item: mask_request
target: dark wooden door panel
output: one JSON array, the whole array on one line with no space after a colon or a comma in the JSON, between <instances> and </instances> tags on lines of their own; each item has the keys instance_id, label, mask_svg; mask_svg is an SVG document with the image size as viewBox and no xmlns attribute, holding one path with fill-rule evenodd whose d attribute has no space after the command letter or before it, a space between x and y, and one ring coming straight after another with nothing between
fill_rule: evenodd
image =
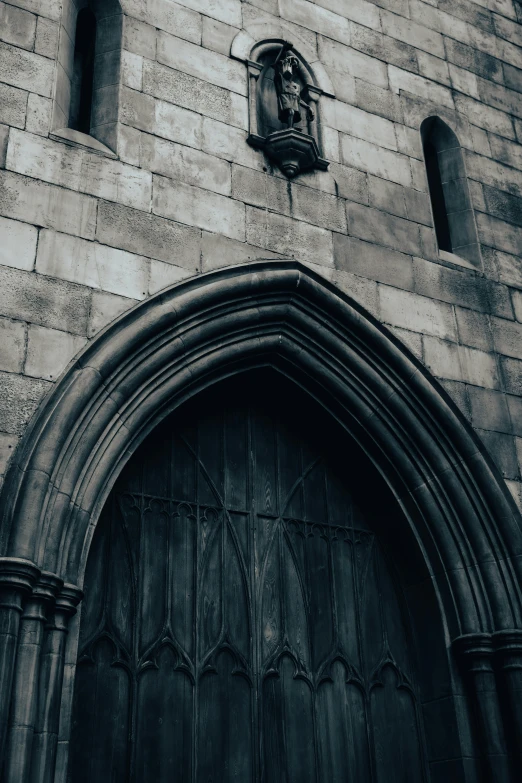
<instances>
[{"instance_id":1,"label":"dark wooden door panel","mask_svg":"<svg viewBox=\"0 0 522 783\"><path fill-rule=\"evenodd\" d=\"M87 569L76 682L70 768L70 783L350 783L419 783L425 778L408 637L397 589L382 551L359 506L319 435L304 435L306 421L290 400L273 394L248 404L229 386L228 395L210 395L174 417L146 439L116 484L96 531Z\"/></svg>"}]
</instances>

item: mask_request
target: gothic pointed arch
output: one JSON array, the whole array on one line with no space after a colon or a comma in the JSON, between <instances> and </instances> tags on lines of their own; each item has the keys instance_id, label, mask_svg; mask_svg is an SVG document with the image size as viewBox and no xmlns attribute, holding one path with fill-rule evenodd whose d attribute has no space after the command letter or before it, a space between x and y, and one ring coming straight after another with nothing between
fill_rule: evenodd
<instances>
[{"instance_id":1,"label":"gothic pointed arch","mask_svg":"<svg viewBox=\"0 0 522 783\"><path fill-rule=\"evenodd\" d=\"M73 362L41 407L16 452L0 500L0 585L13 585L25 596L36 583L33 601L57 599L53 612L60 618L72 613L79 597L94 529L119 474L146 437L183 403L219 382L250 370L268 368L284 376L319 404L338 428L346 434L380 477L400 513L389 527L390 539L395 536L411 614L427 655L422 663L427 691L436 679L438 691L426 696L432 720L442 726L450 714L455 736L459 730L454 660L445 656L450 643L470 665L482 734L472 753L484 755L487 775L503 783L513 780L503 729L502 709L494 687L493 651L504 663L513 709L520 719L517 678L522 626L522 521L502 480L470 426L425 368L383 327L355 301L298 262L276 260L226 268L178 284L137 305L104 330ZM27 715L27 700L38 701L35 688L28 693L24 667L15 665L13 708ZM68 725L71 704L65 699L62 716L35 714L36 738L50 733L46 726ZM376 685L382 688L403 688L387 653L376 669ZM12 718L7 753L14 776L23 744ZM40 745L33 742L33 764L40 764ZM339 676L338 657L333 656L330 677ZM456 757L464 758L466 751L456 739ZM4 687L10 686L10 670L3 668ZM112 655L104 642L96 655ZM434 673L435 661L444 660L443 670ZM15 605L3 604L0 610L8 613ZM42 663L41 679L51 676ZM61 752L66 754L67 738L61 740ZM66 660L62 635L61 660Z\"/></svg>"},{"instance_id":2,"label":"gothic pointed arch","mask_svg":"<svg viewBox=\"0 0 522 783\"><path fill-rule=\"evenodd\" d=\"M517 512L505 486L474 433L429 373L367 312L312 271L292 261L268 261L217 271L172 287L131 310L104 331L76 360L45 402L16 453L1 496L1 554L25 558L71 582L79 584L92 529L117 474L148 432L181 402L218 379L263 362L278 367L319 399L361 444L405 508L431 574L444 588L446 619L454 635L522 626L522 595L520 587L522 540Z\"/></svg>"}]
</instances>

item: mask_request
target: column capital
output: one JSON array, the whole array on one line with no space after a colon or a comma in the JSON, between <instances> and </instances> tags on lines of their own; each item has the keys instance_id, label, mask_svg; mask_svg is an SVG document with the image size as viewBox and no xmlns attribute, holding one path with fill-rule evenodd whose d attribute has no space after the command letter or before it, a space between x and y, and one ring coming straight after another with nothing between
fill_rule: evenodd
<instances>
[{"instance_id":1,"label":"column capital","mask_svg":"<svg viewBox=\"0 0 522 783\"><path fill-rule=\"evenodd\" d=\"M522 653L522 629L509 629L495 632L492 636L495 651L499 653L506 653L511 654Z\"/></svg>"},{"instance_id":2,"label":"column capital","mask_svg":"<svg viewBox=\"0 0 522 783\"><path fill-rule=\"evenodd\" d=\"M0 588L5 587L18 590L25 593L31 592L41 573L40 569L31 561L19 558L9 557L0 557Z\"/></svg>"},{"instance_id":3,"label":"column capital","mask_svg":"<svg viewBox=\"0 0 522 783\"><path fill-rule=\"evenodd\" d=\"M60 612L68 618L73 616L76 612L76 609L83 597L83 593L81 589L75 585L66 583L63 583L56 599L55 606L56 610Z\"/></svg>"},{"instance_id":4,"label":"column capital","mask_svg":"<svg viewBox=\"0 0 522 783\"><path fill-rule=\"evenodd\" d=\"M492 655L494 648L492 635L488 633L477 632L458 636L453 642L453 646L458 654L463 657L482 656Z\"/></svg>"}]
</instances>

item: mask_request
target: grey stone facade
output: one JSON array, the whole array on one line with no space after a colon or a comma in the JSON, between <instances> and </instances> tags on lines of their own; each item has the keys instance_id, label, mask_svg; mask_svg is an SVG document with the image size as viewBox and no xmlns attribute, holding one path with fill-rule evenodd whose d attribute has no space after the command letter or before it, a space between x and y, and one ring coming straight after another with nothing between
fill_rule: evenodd
<instances>
[{"instance_id":1,"label":"grey stone facade","mask_svg":"<svg viewBox=\"0 0 522 783\"><path fill-rule=\"evenodd\" d=\"M116 158L51 137L59 39L62 8L55 2L2 4L0 64L0 159L2 384L0 417L2 472L40 400L68 361L106 324L137 302L188 276L262 257L296 257L355 298L398 336L442 383L478 432L520 504L522 331L522 238L522 67L520 5L516 2L486 3L358 2L290 0L254 3L228 2L178 4L159 0L124 5ZM331 78L336 98L322 97L323 140L330 170L302 175L291 184L261 153L248 147L247 68L230 56L232 42L243 28L259 40L278 34L305 43ZM471 270L437 252L419 132L421 121L432 114L451 122L463 147L482 253L482 268Z\"/></svg>"},{"instance_id":2,"label":"grey stone facade","mask_svg":"<svg viewBox=\"0 0 522 783\"><path fill-rule=\"evenodd\" d=\"M481 442L522 512L522 6L518 0L215 0L121 0L122 15L97 63L93 136L84 138L63 131L68 49L71 45L72 0L14 0L0 3L0 475L7 475L13 455L64 371L114 321L137 304L182 281L224 268L268 259L296 261L352 299L398 340L445 390ZM292 41L331 92L323 90L319 99L322 152L329 170L304 172L290 182L262 151L249 145L249 59L238 50L271 39ZM455 133L461 145L480 250L477 263L438 249L420 131L423 120L439 116Z\"/></svg>"}]
</instances>

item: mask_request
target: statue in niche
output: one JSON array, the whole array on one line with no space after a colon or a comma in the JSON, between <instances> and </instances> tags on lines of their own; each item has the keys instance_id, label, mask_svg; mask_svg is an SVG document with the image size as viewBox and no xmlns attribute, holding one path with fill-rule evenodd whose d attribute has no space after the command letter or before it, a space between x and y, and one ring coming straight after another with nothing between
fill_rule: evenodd
<instances>
[{"instance_id":1,"label":"statue in niche","mask_svg":"<svg viewBox=\"0 0 522 783\"><path fill-rule=\"evenodd\" d=\"M285 43L278 54L273 66L275 73L275 86L277 91L280 121L286 124L289 129L302 120L301 109L305 108L307 118L310 122L314 120L314 114L310 106L301 99L301 86L297 78L299 63L298 59L292 52L292 44Z\"/></svg>"},{"instance_id":2,"label":"statue in niche","mask_svg":"<svg viewBox=\"0 0 522 783\"><path fill-rule=\"evenodd\" d=\"M328 162L321 157L320 133L321 128L317 110L317 101L322 92L315 84L312 70L289 42L281 40L279 44L264 46L256 60L249 61L250 85L250 134L247 141L254 147L263 149L267 156L278 165L285 175L291 178L303 171L314 169L327 170Z\"/></svg>"}]
</instances>

